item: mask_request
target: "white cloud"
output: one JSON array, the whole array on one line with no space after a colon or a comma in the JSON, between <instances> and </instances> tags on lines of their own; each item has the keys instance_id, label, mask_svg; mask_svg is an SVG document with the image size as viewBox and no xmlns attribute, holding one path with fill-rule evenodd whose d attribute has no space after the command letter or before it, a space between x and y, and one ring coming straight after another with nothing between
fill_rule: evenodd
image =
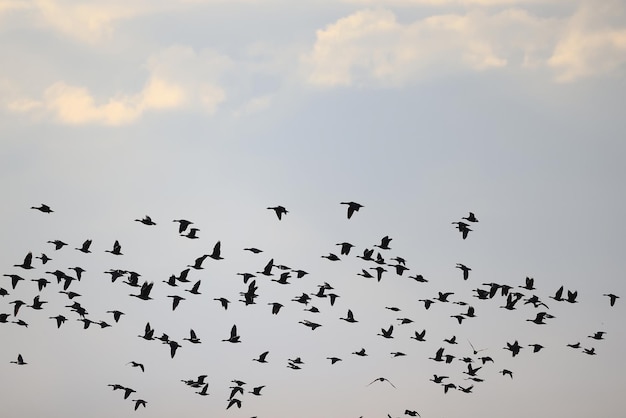
<instances>
[{"instance_id":1,"label":"white cloud","mask_svg":"<svg viewBox=\"0 0 626 418\"><path fill-rule=\"evenodd\" d=\"M147 12L151 9L142 1L131 2L116 0L105 1L79 2L71 0L35 0L34 4L38 12L39 17L44 25L48 26L82 42L95 43L111 36L115 22L124 19L128 19Z\"/></svg>"},{"instance_id":2,"label":"white cloud","mask_svg":"<svg viewBox=\"0 0 626 418\"><path fill-rule=\"evenodd\" d=\"M42 112L52 115L55 120L61 123L70 125L95 124L117 126L135 122L146 112L173 109L185 107L202 109L209 114L213 114L217 108L226 98L225 90L218 85L218 78L231 65L228 58L209 50L196 53L192 48L175 46L166 49L151 57L147 65L149 76L143 88L135 94L119 93L99 101L88 88L69 84L61 81L49 86L44 92L40 100L16 96L4 104L8 110L21 113L34 112Z\"/></svg>"},{"instance_id":3,"label":"white cloud","mask_svg":"<svg viewBox=\"0 0 626 418\"><path fill-rule=\"evenodd\" d=\"M4 14L16 10L24 10L32 8L32 3L27 1L21 0L0 0L0 18Z\"/></svg>"},{"instance_id":4,"label":"white cloud","mask_svg":"<svg viewBox=\"0 0 626 418\"><path fill-rule=\"evenodd\" d=\"M317 31L315 42L310 51L302 57L303 71L308 82L320 86L352 86L356 85L397 86L416 81L457 72L496 70L506 68L529 71L547 69L553 71L555 81L565 82L619 70L626 64L626 25L623 19L610 19L610 15L620 14L624 9L615 3L610 7L588 6L584 4L572 16L544 18L518 8L509 8L493 13L480 9L471 10L461 14L448 14L434 15L406 23L400 22L392 11L385 9L367 9L358 11L336 21Z\"/></svg>"},{"instance_id":5,"label":"white cloud","mask_svg":"<svg viewBox=\"0 0 626 418\"><path fill-rule=\"evenodd\" d=\"M447 73L464 68L479 71L508 66L508 60L501 39L498 43L488 35L498 26L517 25L526 15L500 13L494 17L480 12L474 12L463 15L436 15L407 24L401 24L390 10L367 10L357 12L317 31L316 41L310 53L303 57L303 62L309 71L307 81L319 85L346 85L372 83L386 85L399 85L413 79L426 77L436 73Z\"/></svg>"},{"instance_id":6,"label":"white cloud","mask_svg":"<svg viewBox=\"0 0 626 418\"><path fill-rule=\"evenodd\" d=\"M568 22L562 35L556 44L553 54L548 61L548 65L556 71L556 80L560 82L571 82L584 77L609 73L625 66L626 62L626 25L623 20L616 24L610 24L611 20L617 16L623 17L625 13L624 6L615 3L607 2L602 5L594 4L583 5Z\"/></svg>"}]
</instances>

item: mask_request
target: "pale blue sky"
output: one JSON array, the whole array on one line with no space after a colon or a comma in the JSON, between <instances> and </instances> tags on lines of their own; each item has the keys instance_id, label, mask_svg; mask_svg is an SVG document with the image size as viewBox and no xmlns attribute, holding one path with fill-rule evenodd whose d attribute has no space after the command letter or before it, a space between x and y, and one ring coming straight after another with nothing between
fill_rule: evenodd
<instances>
[{"instance_id":1,"label":"pale blue sky","mask_svg":"<svg viewBox=\"0 0 626 418\"><path fill-rule=\"evenodd\" d=\"M80 266L86 270L82 281L71 285L93 321L104 320L113 327L83 329L55 282L42 291L43 311L22 307L18 315L29 327L0 323L4 413L8 416L89 417L133 416L246 417L401 417L408 408L425 418L550 416L555 417L623 416L626 406L623 399L624 299L610 307L605 292L626 296L623 274L626 201L621 187L626 176L623 107L626 55L626 9L621 1L501 0L369 0L308 2L260 1L91 1L0 1L0 98L2 209L0 260L3 274L18 274L27 279L12 290L8 276L0 284L10 294L0 299L0 313L13 313L12 300L31 302L38 289L29 279L54 278L44 272ZM555 317L542 326L528 322L540 309L520 305L514 312L499 308L507 299L479 300L471 296L487 282L521 286L526 276L535 277L536 293ZM468 340L494 359L480 370L471 395L429 382L434 373L467 387L465 363L455 359L450 366L429 360L441 346L458 358L473 355ZM310 274L284 286L258 276L258 303L249 307L236 300L245 288L238 273L260 271L270 259ZM374 265L354 257L387 235L394 239L384 257L404 256L410 269L400 278L388 268L380 283L356 274ZM113 267L136 271L155 283L151 302L129 297L136 291L103 273ZM161 282L210 251L219 239L224 261L205 260L205 269L189 273L192 282L173 290ZM330 282L340 296L332 307L326 299L312 298L320 313L309 313L290 299ZM419 299L436 297L438 291L455 292L451 299L472 304L478 315L459 324L451 317L468 307L437 302L427 311ZM245 393L241 409L226 409L231 379L247 381L246 390L265 385L260 397ZM147 322L183 345L172 360L167 346L138 338ZM200 230L198 241L179 237L172 219L191 219ZM451 223L471 212L480 219L465 241ZM179 381L207 374L209 397L201 397ZM15 267L29 251L54 259L29 271ZM137 390L129 399L146 399L147 407L134 413L132 402L106 385L115 383ZM338 263L321 259L346 240L356 247ZM560 286L579 292L577 305L548 299ZM342 201L357 201L365 206L348 221ZM525 347L515 359L502 348L516 339ZM238 326L242 344L223 343L234 323ZM287 369L287 359L299 356L306 362L301 371ZM593 357L566 346L577 341L598 353ZM289 212L280 222L267 206L284 205ZM29 208L46 202L56 211L48 216ZM152 228L133 221L147 213L158 223ZM116 325L106 311L112 308L127 312ZM187 297L173 313L168 294ZM463 281L456 262L472 267L469 280ZM49 317L61 313L69 319L59 330ZM376 334L393 323L394 339L386 340ZM107 254L116 239L121 241L123 256ZM47 240L61 239L70 245L56 252ZM278 316L270 315L269 301L285 304ZM92 255L73 249L92 238ZM212 298L222 296L233 302L226 312ZM323 325L313 332L297 322L307 319ZM183 342L193 327L203 344ZM183 291L201 279L200 296ZM341 321L349 308L355 313L356 325ZM145 374L125 364L131 360L146 364ZM269 349L268 365L251 361ZM429 283L418 283L405 276L422 273ZM426 343L409 337L426 328ZM242 250L251 245L265 250L257 256ZM596 331L607 331L603 341L587 338ZM370 355L362 359L350 353L364 347ZM366 385L381 375L398 387L382 382ZM532 342L546 346L540 353L531 353ZM498 373L503 368L514 372L513 380ZM15 366L19 352L29 365ZM413 324L398 325L401 317L413 319ZM456 334L458 345L442 342ZM391 358L392 351L403 351L407 356ZM344 359L331 366L328 356Z\"/></svg>"}]
</instances>

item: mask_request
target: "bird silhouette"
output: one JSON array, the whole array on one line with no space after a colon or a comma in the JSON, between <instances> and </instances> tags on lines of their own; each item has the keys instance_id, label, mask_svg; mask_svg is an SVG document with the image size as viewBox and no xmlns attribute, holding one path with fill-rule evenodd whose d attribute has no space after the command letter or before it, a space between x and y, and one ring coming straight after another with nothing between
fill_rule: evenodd
<instances>
[{"instance_id":1,"label":"bird silhouette","mask_svg":"<svg viewBox=\"0 0 626 418\"><path fill-rule=\"evenodd\" d=\"M134 410L136 410L140 407L138 406L143 406L145 409L147 402L144 400L140 399L132 400L134 402L135 402Z\"/></svg>"},{"instance_id":2,"label":"bird silhouette","mask_svg":"<svg viewBox=\"0 0 626 418\"><path fill-rule=\"evenodd\" d=\"M145 225L153 226L157 224L152 220L150 216L146 215L141 219L135 219L135 221L139 222Z\"/></svg>"},{"instance_id":3,"label":"bird silhouette","mask_svg":"<svg viewBox=\"0 0 626 418\"><path fill-rule=\"evenodd\" d=\"M193 224L193 222L183 219L172 220L175 222L179 224L178 233L181 234L185 231L188 227L189 226Z\"/></svg>"},{"instance_id":4,"label":"bird silhouette","mask_svg":"<svg viewBox=\"0 0 626 418\"><path fill-rule=\"evenodd\" d=\"M390 249L389 245L392 240L393 239L388 236L382 237L380 245L373 245L381 249L388 250Z\"/></svg>"},{"instance_id":5,"label":"bird silhouette","mask_svg":"<svg viewBox=\"0 0 626 418\"><path fill-rule=\"evenodd\" d=\"M23 269L28 269L26 270L33 269L35 268L31 265L32 263L32 259L33 257L32 252L29 252L25 257L22 263L23 264L15 264L14 267L20 267Z\"/></svg>"},{"instance_id":6,"label":"bird silhouette","mask_svg":"<svg viewBox=\"0 0 626 418\"><path fill-rule=\"evenodd\" d=\"M346 318L340 318L340 319L350 323L354 323L358 322L358 321L354 319L353 312L349 309L348 309Z\"/></svg>"},{"instance_id":7,"label":"bird silhouette","mask_svg":"<svg viewBox=\"0 0 626 418\"><path fill-rule=\"evenodd\" d=\"M351 218L354 213L355 212L360 211L358 210L364 206L360 204L355 202L350 201L352 202L341 202L341 204L349 206L347 208L347 219L351 219Z\"/></svg>"},{"instance_id":8,"label":"bird silhouette","mask_svg":"<svg viewBox=\"0 0 626 418\"><path fill-rule=\"evenodd\" d=\"M143 372L145 372L144 364L133 361L130 361L130 362L126 364L130 364L133 368L137 367Z\"/></svg>"},{"instance_id":9,"label":"bird silhouette","mask_svg":"<svg viewBox=\"0 0 626 418\"><path fill-rule=\"evenodd\" d=\"M75 248L75 249L84 253L89 253L91 252L89 249L92 243L92 240L88 239L86 240L85 240L80 248Z\"/></svg>"},{"instance_id":10,"label":"bird silhouette","mask_svg":"<svg viewBox=\"0 0 626 418\"><path fill-rule=\"evenodd\" d=\"M269 353L269 351L264 351L266 352L261 353L258 358L253 359L253 361L256 361L260 363L267 363L266 358Z\"/></svg>"},{"instance_id":11,"label":"bird silhouette","mask_svg":"<svg viewBox=\"0 0 626 418\"><path fill-rule=\"evenodd\" d=\"M211 258L215 260L220 260L224 259L221 256L221 242L219 241L218 240L214 246L212 253L208 256Z\"/></svg>"},{"instance_id":12,"label":"bird silhouette","mask_svg":"<svg viewBox=\"0 0 626 418\"><path fill-rule=\"evenodd\" d=\"M248 392L254 395L259 396L261 395L261 390L266 386L264 385L256 387L254 387L253 390Z\"/></svg>"},{"instance_id":13,"label":"bird silhouette","mask_svg":"<svg viewBox=\"0 0 626 418\"><path fill-rule=\"evenodd\" d=\"M36 206L31 207L31 209L39 210L40 212L49 214L50 213L55 212L47 205L42 203L39 207L34 207Z\"/></svg>"},{"instance_id":14,"label":"bird silhouette","mask_svg":"<svg viewBox=\"0 0 626 418\"><path fill-rule=\"evenodd\" d=\"M24 365L28 364L23 359L22 355L20 354L19 353L16 361L11 361L9 362L15 364L20 365Z\"/></svg>"},{"instance_id":15,"label":"bird silhouette","mask_svg":"<svg viewBox=\"0 0 626 418\"><path fill-rule=\"evenodd\" d=\"M608 293L610 294L606 294L602 295L605 296L609 297L610 306L614 306L616 300L620 297L614 294Z\"/></svg>"},{"instance_id":16,"label":"bird silhouette","mask_svg":"<svg viewBox=\"0 0 626 418\"><path fill-rule=\"evenodd\" d=\"M183 338L183 340L186 340L190 342L190 343L197 344L201 342L199 338L197 338L197 336L194 330L192 329L190 329L190 337L188 338Z\"/></svg>"},{"instance_id":17,"label":"bird silhouette","mask_svg":"<svg viewBox=\"0 0 626 418\"><path fill-rule=\"evenodd\" d=\"M457 263L456 266L456 268L461 269L463 273L463 279L466 280L469 278L469 271L473 270L472 269L463 264L459 263Z\"/></svg>"},{"instance_id":18,"label":"bird silhouette","mask_svg":"<svg viewBox=\"0 0 626 418\"><path fill-rule=\"evenodd\" d=\"M240 337L241 336L237 335L237 329L236 325L233 325L231 329L230 336L228 339L224 339L222 340L223 342L240 343Z\"/></svg>"},{"instance_id":19,"label":"bird silhouette","mask_svg":"<svg viewBox=\"0 0 626 418\"><path fill-rule=\"evenodd\" d=\"M378 335L383 337L387 339L393 338L392 334L394 328L391 324L387 330L381 328L381 333L377 334Z\"/></svg>"},{"instance_id":20,"label":"bird silhouette","mask_svg":"<svg viewBox=\"0 0 626 418\"><path fill-rule=\"evenodd\" d=\"M208 388L209 384L207 383L205 383L201 390L197 392L194 392L202 396L206 396L209 395L207 391L208 391Z\"/></svg>"},{"instance_id":21,"label":"bird silhouette","mask_svg":"<svg viewBox=\"0 0 626 418\"><path fill-rule=\"evenodd\" d=\"M376 382L383 382L385 381L389 383L392 387L396 388L396 386L386 378L382 377L380 377L375 379L366 386L369 386Z\"/></svg>"},{"instance_id":22,"label":"bird silhouette","mask_svg":"<svg viewBox=\"0 0 626 418\"><path fill-rule=\"evenodd\" d=\"M275 210L274 211L279 220L281 220L283 215L286 215L288 212L285 207L279 205L279 206L272 207L268 207L267 209L271 210Z\"/></svg>"},{"instance_id":23,"label":"bird silhouette","mask_svg":"<svg viewBox=\"0 0 626 418\"><path fill-rule=\"evenodd\" d=\"M462 219L466 220L469 222L477 223L478 221L478 220L475 216L473 212L469 212L469 215L466 217L462 217Z\"/></svg>"},{"instance_id":24,"label":"bird silhouette","mask_svg":"<svg viewBox=\"0 0 626 418\"><path fill-rule=\"evenodd\" d=\"M144 283L141 287L140 292L138 295L130 294L130 296L137 297L138 299L145 300L149 300L153 299L149 296L152 289L154 283L153 282L147 283L149 282L144 282Z\"/></svg>"}]
</instances>

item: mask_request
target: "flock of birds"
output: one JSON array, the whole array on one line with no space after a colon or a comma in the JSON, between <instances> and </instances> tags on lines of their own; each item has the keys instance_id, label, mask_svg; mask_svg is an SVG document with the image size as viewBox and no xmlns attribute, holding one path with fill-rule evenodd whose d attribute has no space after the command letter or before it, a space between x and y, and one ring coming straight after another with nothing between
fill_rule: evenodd
<instances>
[{"instance_id":1,"label":"flock of birds","mask_svg":"<svg viewBox=\"0 0 626 418\"><path fill-rule=\"evenodd\" d=\"M36 257L29 251L22 261L13 265L14 272L2 274L11 281L0 283L0 295L5 303L0 303L0 323L29 327L19 316L22 309L44 310L48 301L44 300L46 289L54 286L69 299L64 311L53 316L45 316L59 329L73 316L86 329L92 326L104 329L120 321L126 313L115 309L109 310L110 320L95 320L81 303L81 294L74 291L77 283L84 279L85 268L73 267L64 270L49 268L55 251L67 251L68 244L59 239L47 241L50 250ZM540 297L533 278L527 276L522 284L484 283L472 290L472 300L454 299L455 292L441 292L418 300L426 311L435 303L459 307L450 318L460 325L476 317L478 301L501 300L501 309L530 311L526 320L539 326L554 318L546 301ZM445 370L429 379L445 393L452 391L471 393L484 379L484 374L495 362L484 348L476 349L469 340L462 341L452 336L441 341L429 360L442 364ZM363 265L355 274L365 279L381 282L389 275L406 278L419 283L429 282L422 274L411 274L405 258L386 256L391 250L392 237L385 236L376 244L362 249L356 256ZM222 297L211 298L225 310L234 302L250 305L257 304L261 280L287 285L308 275L308 271L287 267L271 258L261 263L257 272L237 272L244 282L238 301ZM173 291L170 295L172 312L189 298L201 295L202 279L191 280L195 271L204 270L207 258L217 262L223 260L221 241L216 241L211 252L191 260L180 272L172 274L159 285ZM329 282L322 282L310 291L295 295L292 299L266 302L270 315L279 315L286 303L299 304L312 317L297 322L313 331L325 325L312 319L320 310L313 302L327 300L332 309L340 296ZM142 303L152 300L155 283L143 280L138 272L114 268L106 271L113 285L122 283L133 289L128 295ZM150 344L159 343L167 346L172 359L185 344L201 344L202 340L192 328L187 336L178 341L163 332L157 333L148 321L137 336ZM250 387L243 380L233 379L225 409L242 407L244 395L262 396L265 385ZM595 331L585 339L567 344L567 348L592 356L596 354L595 347L586 343L604 340L607 331ZM135 410L148 407L149 401L135 395L137 390L118 383L109 383L109 387L123 394L122 398L131 401ZM381 328L377 335L382 339L407 338L398 332L398 328L415 322L409 317L397 317L398 322ZM199 396L210 396L207 373L181 381ZM335 245L340 249L320 256L330 262L338 262L356 253L353 243L341 242ZM557 303L577 304L578 292L561 286L547 297ZM501 348L510 352L511 357L515 357L527 347L536 354L545 347L538 343L522 344L515 340L505 342ZM471 212L465 217L452 223L465 241L479 219ZM191 239L198 239L200 230L190 220L176 219L178 235ZM19 286L26 286L27 281L35 282L37 293L32 296L32 303L12 298L11 293ZM357 347L354 352L325 357L332 366L344 360L346 355L364 357L369 355L365 347ZM236 323L220 341L226 344L237 344L244 342ZM364 205L354 202L341 202L347 209L347 218L351 219ZM359 323L358 317L349 307L344 307L346 314L337 319L350 324ZM418 343L427 342L427 329L417 329L408 337ZM286 359L286 368L301 370L306 364L300 357ZM457 262L462 281L470 280L472 268ZM280 222L289 212L283 205L266 208L274 212ZM395 390L395 384L386 377L378 377L364 385L385 384ZM120 242L116 240L111 248L104 251L116 256L124 256ZM88 239L74 249L85 254L91 253L92 240ZM135 220L149 228L158 225L149 215ZM20 366L29 365L20 353L9 362ZM133 359L126 364L145 373L144 364ZM497 373L512 380L514 372L504 366ZM31 208L47 214L55 212L47 205L43 204ZM620 296L606 292L607 303L613 307ZM268 364L269 349L252 360ZM448 366L454 362L463 362L463 371L459 373ZM422 416L413 408L403 408L406 416ZM402 308L386 305L385 310L400 314ZM242 249L254 254L264 253L261 249L250 247ZM403 351L392 351L391 357L407 356ZM173 292L183 286L183 292ZM32 367L37 362L30 359Z\"/></svg>"}]
</instances>

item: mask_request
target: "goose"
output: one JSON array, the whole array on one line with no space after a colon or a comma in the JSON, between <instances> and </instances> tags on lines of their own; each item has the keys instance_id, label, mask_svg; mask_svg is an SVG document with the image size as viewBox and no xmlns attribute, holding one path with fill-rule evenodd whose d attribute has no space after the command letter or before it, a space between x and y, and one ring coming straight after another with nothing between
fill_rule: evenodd
<instances>
[{"instance_id":1,"label":"goose","mask_svg":"<svg viewBox=\"0 0 626 418\"><path fill-rule=\"evenodd\" d=\"M137 410L139 407L140 406L146 407L147 401L140 399L132 400L134 402L135 402L134 410Z\"/></svg>"},{"instance_id":2,"label":"goose","mask_svg":"<svg viewBox=\"0 0 626 418\"><path fill-rule=\"evenodd\" d=\"M258 358L253 359L253 361L256 361L260 363L267 363L266 358L269 353L269 351L264 351L266 352L261 353Z\"/></svg>"},{"instance_id":3,"label":"goose","mask_svg":"<svg viewBox=\"0 0 626 418\"><path fill-rule=\"evenodd\" d=\"M221 341L225 342L236 343L240 343L240 337L241 336L237 335L237 329L236 325L233 325L231 329L230 336L228 339L224 339Z\"/></svg>"},{"instance_id":4,"label":"goose","mask_svg":"<svg viewBox=\"0 0 626 418\"><path fill-rule=\"evenodd\" d=\"M25 257L22 263L23 264L15 264L14 267L20 267L24 269L33 269L35 268L31 265L32 261L32 256L33 258L32 252L29 252Z\"/></svg>"},{"instance_id":5,"label":"goose","mask_svg":"<svg viewBox=\"0 0 626 418\"><path fill-rule=\"evenodd\" d=\"M209 384L207 383L205 383L203 387L200 391L196 392L194 392L202 396L206 396L209 395L207 391L208 391L208 388Z\"/></svg>"},{"instance_id":6,"label":"goose","mask_svg":"<svg viewBox=\"0 0 626 418\"><path fill-rule=\"evenodd\" d=\"M354 319L353 312L349 309L348 308L347 315L345 318L338 318L340 319L350 323L354 323L358 322L358 321Z\"/></svg>"},{"instance_id":7,"label":"goose","mask_svg":"<svg viewBox=\"0 0 626 418\"><path fill-rule=\"evenodd\" d=\"M117 239L114 243L113 248L112 250L106 250L104 251L115 255L123 255L121 252L121 246L118 240Z\"/></svg>"},{"instance_id":8,"label":"goose","mask_svg":"<svg viewBox=\"0 0 626 418\"><path fill-rule=\"evenodd\" d=\"M603 296L609 297L610 306L614 306L616 300L620 297L614 294L610 293L608 294L603 294Z\"/></svg>"},{"instance_id":9,"label":"goose","mask_svg":"<svg viewBox=\"0 0 626 418\"><path fill-rule=\"evenodd\" d=\"M92 240L90 239L86 239L88 240L85 240L80 248L75 248L75 249L84 253L90 253L89 247L91 246L92 242Z\"/></svg>"},{"instance_id":10,"label":"goose","mask_svg":"<svg viewBox=\"0 0 626 418\"><path fill-rule=\"evenodd\" d=\"M143 217L145 218L139 219L135 219L135 221L142 223L142 224L152 226L157 224L152 220L150 216L147 215Z\"/></svg>"},{"instance_id":11,"label":"goose","mask_svg":"<svg viewBox=\"0 0 626 418\"><path fill-rule=\"evenodd\" d=\"M355 212L359 211L360 208L364 207L364 206L358 203L350 201L351 202L342 202L339 204L347 205L347 219L351 219L351 218L354 213Z\"/></svg>"},{"instance_id":12,"label":"goose","mask_svg":"<svg viewBox=\"0 0 626 418\"><path fill-rule=\"evenodd\" d=\"M193 222L183 219L182 219L173 220L173 222L179 223L178 233L181 234L188 228L188 226L193 224Z\"/></svg>"},{"instance_id":13,"label":"goose","mask_svg":"<svg viewBox=\"0 0 626 418\"><path fill-rule=\"evenodd\" d=\"M375 379L367 385L365 386L369 386L374 383L378 381L378 382L382 382L386 381L387 382L394 388L396 388L396 386L386 378L382 377L380 377Z\"/></svg>"},{"instance_id":14,"label":"goose","mask_svg":"<svg viewBox=\"0 0 626 418\"><path fill-rule=\"evenodd\" d=\"M36 206L31 207L31 209L39 210L40 212L49 214L50 213L55 212L47 205L42 203L39 207L34 207Z\"/></svg>"},{"instance_id":15,"label":"goose","mask_svg":"<svg viewBox=\"0 0 626 418\"><path fill-rule=\"evenodd\" d=\"M129 364L134 368L138 367L142 372L145 372L144 364L133 361L131 361L127 363L127 365Z\"/></svg>"},{"instance_id":16,"label":"goose","mask_svg":"<svg viewBox=\"0 0 626 418\"><path fill-rule=\"evenodd\" d=\"M11 361L9 362L14 364L21 365L25 365L29 363L24 362L23 358L21 354L18 354L17 361Z\"/></svg>"},{"instance_id":17,"label":"goose","mask_svg":"<svg viewBox=\"0 0 626 418\"><path fill-rule=\"evenodd\" d=\"M267 209L271 210L275 210L274 211L279 220L281 220L283 215L286 215L288 212L285 207L279 205L279 206L272 207L268 207Z\"/></svg>"},{"instance_id":18,"label":"goose","mask_svg":"<svg viewBox=\"0 0 626 418\"><path fill-rule=\"evenodd\" d=\"M197 338L195 331L192 329L190 329L190 337L188 338L183 338L183 340L186 340L190 342L191 343L196 344L201 343L201 339Z\"/></svg>"}]
</instances>

